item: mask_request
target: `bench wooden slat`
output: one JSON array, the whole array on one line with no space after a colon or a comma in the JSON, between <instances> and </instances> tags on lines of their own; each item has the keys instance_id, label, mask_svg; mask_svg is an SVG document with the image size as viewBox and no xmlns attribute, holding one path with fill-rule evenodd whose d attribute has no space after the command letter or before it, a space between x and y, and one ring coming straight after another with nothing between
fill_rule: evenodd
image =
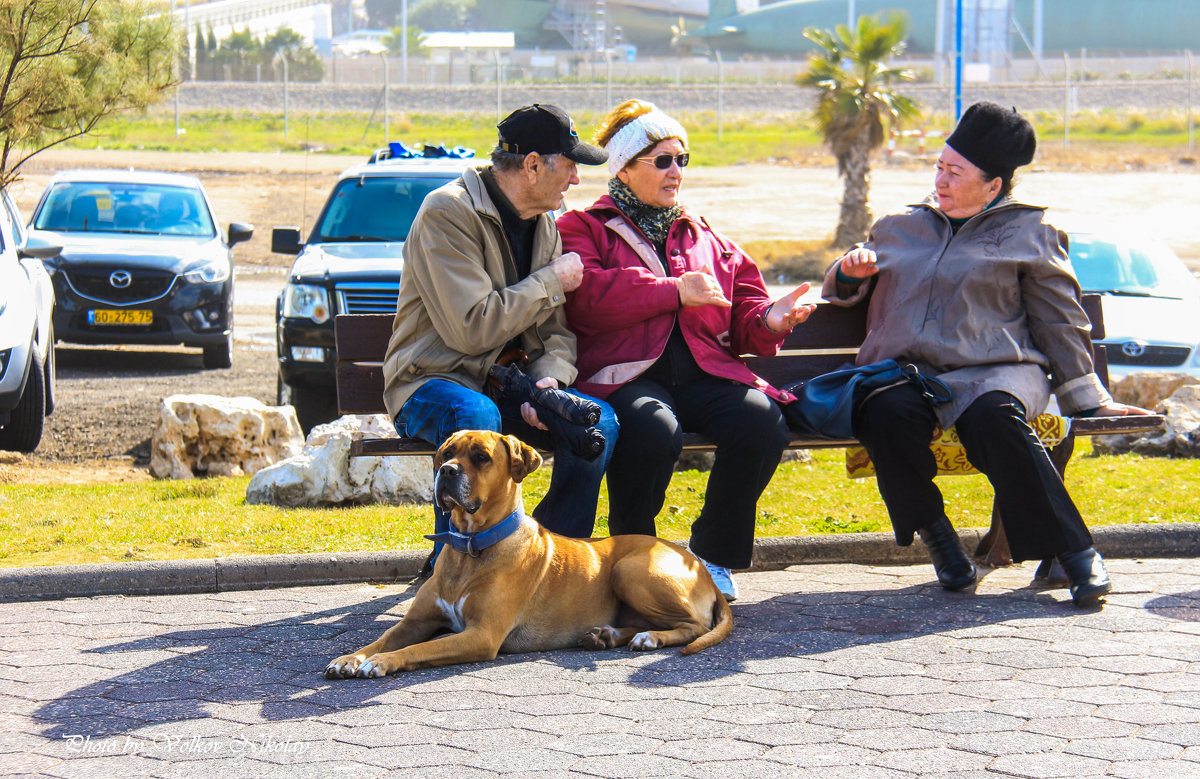
<instances>
[{"instance_id":1,"label":"bench wooden slat","mask_svg":"<svg viewBox=\"0 0 1200 779\"><path fill-rule=\"evenodd\" d=\"M338 362L382 362L391 334L394 314L343 314L336 316L334 321L337 358ZM382 406L382 397L376 404Z\"/></svg>"},{"instance_id":2,"label":"bench wooden slat","mask_svg":"<svg viewBox=\"0 0 1200 779\"><path fill-rule=\"evenodd\" d=\"M780 354L772 357L749 357L748 363L754 371L776 386L781 386L840 368L851 362L866 333L866 307L847 308L821 303L810 318L787 337ZM338 406L341 413L366 414L384 412L382 361L390 337L393 318L390 314L338 315L335 320L337 367ZM1152 432L1164 428L1164 417L1154 415L1133 417L1078 418L1071 423L1075 435L1102 435ZM433 454L434 448L416 439L363 439L352 442L351 455ZM1092 322L1092 339L1097 340L1105 336L1101 296L1083 295L1083 306ZM855 445L856 441L835 441L795 436L788 448L822 448ZM684 450L712 450L712 443L702 435L688 434L684 438ZM1099 347L1095 356L1097 373L1106 387L1108 382L1106 353Z\"/></svg>"}]
</instances>

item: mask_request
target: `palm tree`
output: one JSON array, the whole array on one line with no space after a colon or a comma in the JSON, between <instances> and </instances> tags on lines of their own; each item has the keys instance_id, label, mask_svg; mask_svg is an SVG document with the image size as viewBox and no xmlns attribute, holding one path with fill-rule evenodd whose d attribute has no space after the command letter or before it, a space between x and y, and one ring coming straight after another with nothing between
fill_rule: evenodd
<instances>
[{"instance_id":1,"label":"palm tree","mask_svg":"<svg viewBox=\"0 0 1200 779\"><path fill-rule=\"evenodd\" d=\"M868 200L871 152L884 144L887 128L920 115L916 102L893 91L893 83L913 79L910 71L888 67L887 61L903 52L908 19L901 11L859 17L854 31L840 24L835 31L807 28L802 33L820 48L810 56L807 71L796 78L798 84L818 88L818 99L815 117L820 132L833 151L843 183L843 193L835 241L836 246L848 246L865 238L872 221Z\"/></svg>"}]
</instances>

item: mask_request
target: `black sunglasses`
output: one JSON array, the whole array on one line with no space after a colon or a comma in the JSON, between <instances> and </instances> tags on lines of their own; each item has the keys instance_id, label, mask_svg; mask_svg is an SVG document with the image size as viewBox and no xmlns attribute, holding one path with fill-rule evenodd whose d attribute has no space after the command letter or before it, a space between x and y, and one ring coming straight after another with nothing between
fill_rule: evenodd
<instances>
[{"instance_id":1,"label":"black sunglasses","mask_svg":"<svg viewBox=\"0 0 1200 779\"><path fill-rule=\"evenodd\" d=\"M689 153L685 152L674 156L667 154L660 154L653 157L639 157L638 160L652 164L659 170L668 170L673 162L681 168L685 168L691 159Z\"/></svg>"}]
</instances>

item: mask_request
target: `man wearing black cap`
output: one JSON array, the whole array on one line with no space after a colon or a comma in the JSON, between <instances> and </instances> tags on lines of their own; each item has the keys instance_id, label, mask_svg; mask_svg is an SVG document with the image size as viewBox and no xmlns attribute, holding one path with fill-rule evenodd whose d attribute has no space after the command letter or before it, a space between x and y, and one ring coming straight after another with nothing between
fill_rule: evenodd
<instances>
[{"instance_id":1,"label":"man wearing black cap","mask_svg":"<svg viewBox=\"0 0 1200 779\"><path fill-rule=\"evenodd\" d=\"M603 164L608 154L580 140L570 117L556 106L534 104L516 110L498 124L499 140L489 167L466 170L461 177L426 196L403 248L405 264L399 290L397 312L383 368L385 403L400 435L422 439L437 446L459 429L485 429L513 433L535 445L551 444L532 407L501 408L483 392L488 374L502 352L516 346L531 359L525 370L541 387L566 387L575 380L576 339L566 325L563 309L567 293L580 285L583 265L576 253L563 253L553 214L569 187L579 183L576 164ZM603 414L597 426L608 441L602 455L590 461L574 454L564 445L555 446L551 487L532 515L551 531L575 537L591 536L599 487L617 435L616 417L608 405L600 403ZM435 504L435 532L449 531L449 516Z\"/></svg>"}]
</instances>

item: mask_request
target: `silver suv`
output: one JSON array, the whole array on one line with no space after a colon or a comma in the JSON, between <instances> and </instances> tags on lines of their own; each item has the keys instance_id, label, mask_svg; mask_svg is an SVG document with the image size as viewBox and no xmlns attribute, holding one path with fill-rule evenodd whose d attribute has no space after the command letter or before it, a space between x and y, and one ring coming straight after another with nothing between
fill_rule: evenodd
<instances>
[{"instance_id":1,"label":"silver suv","mask_svg":"<svg viewBox=\"0 0 1200 779\"><path fill-rule=\"evenodd\" d=\"M367 162L343 171L326 201L307 240L302 242L298 227L276 227L272 234L272 252L296 255L286 286L277 299L278 403L293 405L304 431L337 417L333 316L340 314L394 313L403 265L402 247L420 205L428 193L459 177L466 168L486 162L467 155L471 150L426 149L423 156L397 157L388 148L375 152Z\"/></svg>"}]
</instances>

